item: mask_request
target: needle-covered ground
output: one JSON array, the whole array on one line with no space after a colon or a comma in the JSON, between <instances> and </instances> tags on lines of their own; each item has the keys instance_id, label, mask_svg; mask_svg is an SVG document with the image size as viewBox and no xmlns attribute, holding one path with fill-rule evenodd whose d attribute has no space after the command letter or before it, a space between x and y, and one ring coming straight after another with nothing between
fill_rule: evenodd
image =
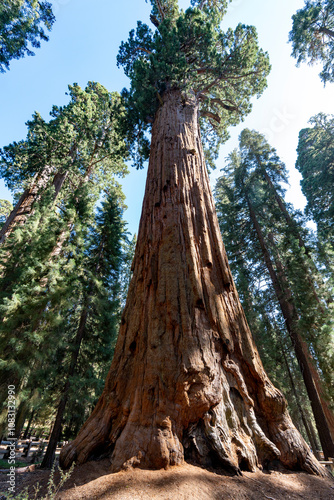
<instances>
[{"instance_id":1,"label":"needle-covered ground","mask_svg":"<svg viewBox=\"0 0 334 500\"><path fill-rule=\"evenodd\" d=\"M252 473L244 471L241 477L223 475L217 471L210 471L187 463L182 466L172 467L167 470L150 470L132 469L116 473L110 473L110 464L108 460L96 462L89 462L76 468L57 497L60 500L102 500L106 499L119 500L238 500L259 500L263 499L278 500L295 500L299 499L310 500L334 500L334 481L330 479L324 479L307 474L287 471L281 468L269 471ZM18 492L28 485L31 492L37 483L41 484L40 499L46 492L46 486L49 476L49 471L37 470L17 475ZM2 481L1 492L5 492L6 487ZM6 482L6 476L2 475L1 480Z\"/></svg>"}]
</instances>

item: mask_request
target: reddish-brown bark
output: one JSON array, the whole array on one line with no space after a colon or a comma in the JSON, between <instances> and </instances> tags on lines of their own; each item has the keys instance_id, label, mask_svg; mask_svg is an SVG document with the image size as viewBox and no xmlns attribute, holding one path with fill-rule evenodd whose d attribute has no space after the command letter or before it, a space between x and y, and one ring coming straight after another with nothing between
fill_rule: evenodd
<instances>
[{"instance_id":1,"label":"reddish-brown bark","mask_svg":"<svg viewBox=\"0 0 334 500\"><path fill-rule=\"evenodd\" d=\"M198 106L195 98L182 96L177 90L164 94L164 103L158 111L153 125L151 151L146 188L130 287L113 360L103 393L95 409L75 440L61 452L61 465L67 467L74 461L79 464L109 452L113 470L131 466L158 468L181 464L187 457L204 465L219 464L239 474L241 468L252 470L276 456L289 468L299 468L321 475L325 473L292 423L287 411L284 397L272 384L265 373L246 321L232 278L220 234L202 149L198 123Z\"/></svg>"}]
</instances>

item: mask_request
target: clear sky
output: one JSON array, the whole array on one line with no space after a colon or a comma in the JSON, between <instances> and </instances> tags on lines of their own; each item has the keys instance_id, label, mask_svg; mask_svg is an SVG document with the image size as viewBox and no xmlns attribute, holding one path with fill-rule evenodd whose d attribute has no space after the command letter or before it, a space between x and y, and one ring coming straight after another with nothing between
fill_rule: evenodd
<instances>
[{"instance_id":1,"label":"clear sky","mask_svg":"<svg viewBox=\"0 0 334 500\"><path fill-rule=\"evenodd\" d=\"M129 33L139 19L149 24L150 5L143 0L124 0L117 2L106 0L53 0L53 5L56 21L50 35L50 40L37 50L35 56L12 61L8 72L0 75L0 147L27 137L25 123L36 109L46 120L53 104L62 105L67 103L68 99L66 95L67 85L76 82L83 87L90 81L98 81L111 91L119 90L128 85L128 80L116 65L116 57L120 42L127 39ZM327 84L325 89L318 76L320 68L305 65L295 68L295 60L290 57L291 46L288 42L288 34L291 28L291 16L304 5L304 0L233 0L223 23L223 28L234 27L240 22L257 26L260 46L269 53L272 69L265 92L259 100L254 100L253 110L243 123L231 130L231 139L222 147L216 170L211 175L213 187L223 165L225 157L237 146L239 133L246 127L265 134L270 144L274 147L289 169L291 186L286 199L293 203L296 208L302 208L305 203L299 187L299 174L294 168L299 131L308 126L309 117L321 112L334 114L334 84ZM145 183L146 171L132 170L122 184L127 198L128 209L125 214L131 233L137 232ZM0 198L11 199L10 194L0 180ZM185 9L190 3L186 0L179 0L180 6Z\"/></svg>"}]
</instances>

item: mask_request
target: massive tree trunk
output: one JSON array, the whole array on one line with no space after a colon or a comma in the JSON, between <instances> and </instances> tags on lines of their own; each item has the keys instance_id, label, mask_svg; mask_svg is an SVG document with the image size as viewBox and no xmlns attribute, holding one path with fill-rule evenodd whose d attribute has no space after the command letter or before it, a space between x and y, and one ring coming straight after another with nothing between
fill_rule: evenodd
<instances>
[{"instance_id":1,"label":"massive tree trunk","mask_svg":"<svg viewBox=\"0 0 334 500\"><path fill-rule=\"evenodd\" d=\"M158 111L153 125L151 151L146 188L130 287L113 360L104 391L93 412L74 441L62 451L60 461L62 467L68 467L74 460L77 464L110 453L113 471L132 466L159 468L182 464L185 457L204 465L220 465L236 473L243 469L253 470L275 457L289 468L299 468L321 475L327 474L313 456L287 414L285 398L272 384L265 373L246 321L233 281L222 242L202 150L198 121L198 106L195 98L182 96L177 90L165 94L164 103Z\"/></svg>"}]
</instances>

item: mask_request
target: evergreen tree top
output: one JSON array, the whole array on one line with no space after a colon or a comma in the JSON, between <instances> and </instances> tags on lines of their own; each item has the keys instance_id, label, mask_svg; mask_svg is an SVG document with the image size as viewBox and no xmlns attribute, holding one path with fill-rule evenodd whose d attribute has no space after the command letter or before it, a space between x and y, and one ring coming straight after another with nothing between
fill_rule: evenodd
<instances>
[{"instance_id":1,"label":"evergreen tree top","mask_svg":"<svg viewBox=\"0 0 334 500\"><path fill-rule=\"evenodd\" d=\"M271 180L277 191L282 195L285 191L282 186L282 183L288 184L288 173L286 167L277 154L276 149L269 145L265 137L265 136L254 130L244 129L239 136L239 149L241 162L245 171L250 175L255 171L257 171L263 175L270 175Z\"/></svg>"},{"instance_id":2,"label":"evergreen tree top","mask_svg":"<svg viewBox=\"0 0 334 500\"><path fill-rule=\"evenodd\" d=\"M299 10L292 16L293 24L292 29L289 35L289 40L292 44L293 50L291 55L297 59L297 66L302 62L307 62L312 65L318 62L323 63L323 69L319 75L322 81L325 83L334 81L334 68L333 64L334 48L334 0L306 0L303 8Z\"/></svg>"},{"instance_id":3,"label":"evergreen tree top","mask_svg":"<svg viewBox=\"0 0 334 500\"><path fill-rule=\"evenodd\" d=\"M51 118L50 122L45 121L37 111L27 123L28 131L26 139L9 145L0 150L0 175L5 181L8 188L14 191L21 191L25 186L29 185L34 175L43 172L44 168L49 168L52 174L68 172L72 182L72 190L78 186L79 179L98 175L102 186L106 185L111 175L117 173L121 175L127 171L124 161L128 154L125 138L124 120L125 110L120 95L115 92L111 93L99 83L89 82L84 90L77 84L69 85L68 93L70 100L66 106L54 106L50 112Z\"/></svg>"},{"instance_id":4,"label":"evergreen tree top","mask_svg":"<svg viewBox=\"0 0 334 500\"><path fill-rule=\"evenodd\" d=\"M320 113L310 119L311 127L302 129L299 134L299 142L298 142L296 167L302 175L301 185L303 193L307 199L306 214L313 217L324 240L330 241L333 246L334 226L334 158L334 116Z\"/></svg>"},{"instance_id":5,"label":"evergreen tree top","mask_svg":"<svg viewBox=\"0 0 334 500\"><path fill-rule=\"evenodd\" d=\"M9 63L11 59L18 59L26 55L35 55L30 47L39 48L41 39L47 41L48 37L45 33L44 28L50 31L55 19L50 2L34 0L2 0L0 6L0 73L9 68Z\"/></svg>"},{"instance_id":6,"label":"evergreen tree top","mask_svg":"<svg viewBox=\"0 0 334 500\"><path fill-rule=\"evenodd\" d=\"M123 66L125 73L131 80L131 89L123 91L123 96L127 99L132 125L138 133L142 133L149 128L162 101L163 94L171 90L178 90L195 96L199 102L202 137L211 153L208 158L211 167L220 144L228 138L227 128L238 123L251 111L250 97L261 95L266 86L266 78L270 70L268 55L258 47L256 28L240 24L233 30L222 31L220 24L226 11L227 1L211 0L204 1L192 0L191 5L186 11L179 10L177 0L151 0L152 6L151 22L154 26L154 30L139 20L136 30L131 30L128 41L122 42L117 59L117 64Z\"/></svg>"}]
</instances>

